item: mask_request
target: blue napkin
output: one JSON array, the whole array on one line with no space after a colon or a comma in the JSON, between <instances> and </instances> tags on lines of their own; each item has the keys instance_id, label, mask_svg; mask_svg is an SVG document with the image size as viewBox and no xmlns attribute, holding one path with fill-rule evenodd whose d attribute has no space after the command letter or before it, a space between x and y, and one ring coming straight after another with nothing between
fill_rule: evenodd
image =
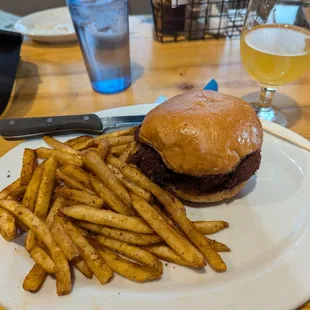
<instances>
[{"instance_id":1,"label":"blue napkin","mask_svg":"<svg viewBox=\"0 0 310 310\"><path fill-rule=\"evenodd\" d=\"M218 85L216 81L217 80L211 79L213 80L210 80L208 84L202 89L205 90L209 90L216 91L217 93L218 89Z\"/></svg>"}]
</instances>

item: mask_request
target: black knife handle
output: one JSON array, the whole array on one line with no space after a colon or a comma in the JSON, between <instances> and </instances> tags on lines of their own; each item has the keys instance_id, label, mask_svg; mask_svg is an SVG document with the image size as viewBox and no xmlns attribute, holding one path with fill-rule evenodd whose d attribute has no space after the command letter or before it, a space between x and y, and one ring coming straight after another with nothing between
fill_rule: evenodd
<instances>
[{"instance_id":1,"label":"black knife handle","mask_svg":"<svg viewBox=\"0 0 310 310\"><path fill-rule=\"evenodd\" d=\"M0 133L3 138L7 140L18 140L41 137L45 135L51 135L73 133L77 133L100 134L102 131L102 123L100 118L94 114L86 114L84 115L55 116L32 118L5 119L1 121Z\"/></svg>"}]
</instances>

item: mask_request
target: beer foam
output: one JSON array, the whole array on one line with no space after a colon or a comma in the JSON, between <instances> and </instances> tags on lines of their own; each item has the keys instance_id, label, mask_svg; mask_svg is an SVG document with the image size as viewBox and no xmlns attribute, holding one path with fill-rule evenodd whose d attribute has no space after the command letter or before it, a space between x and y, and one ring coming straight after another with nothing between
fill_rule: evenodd
<instances>
[{"instance_id":1,"label":"beer foam","mask_svg":"<svg viewBox=\"0 0 310 310\"><path fill-rule=\"evenodd\" d=\"M265 25L256 27L248 32L245 36L245 41L247 45L256 50L264 53L273 55L282 56L299 56L304 55L310 53L310 32L298 27L281 25L277 26L273 25Z\"/></svg>"}]
</instances>

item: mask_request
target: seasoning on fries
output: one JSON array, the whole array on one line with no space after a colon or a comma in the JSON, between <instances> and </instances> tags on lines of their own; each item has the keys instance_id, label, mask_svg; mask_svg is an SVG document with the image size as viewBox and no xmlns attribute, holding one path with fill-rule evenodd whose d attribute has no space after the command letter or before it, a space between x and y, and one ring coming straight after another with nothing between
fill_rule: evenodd
<instances>
[{"instance_id":1,"label":"seasoning on fries","mask_svg":"<svg viewBox=\"0 0 310 310\"><path fill-rule=\"evenodd\" d=\"M129 128L95 137L81 136L62 142L47 136L42 139L52 148L41 147L35 150L25 149L23 156L20 178L0 191L0 235L9 242L17 238L20 230L28 230L25 241L25 247L34 263L23 282L23 289L30 292L37 292L44 283L48 274L55 274L57 294L61 296L71 293L72 287L70 267L74 267L86 277L90 279L95 276L102 285L111 280L114 272L131 281L142 282L158 280L163 276L163 260L186 267L203 268L207 262L217 271L226 271L226 265L217 252L229 252L230 248L225 244L205 236L216 233L229 227L227 222L219 220L190 221L187 217L184 205L169 192L159 186L137 169L127 163L138 147L134 139L135 128Z\"/></svg>"}]
</instances>

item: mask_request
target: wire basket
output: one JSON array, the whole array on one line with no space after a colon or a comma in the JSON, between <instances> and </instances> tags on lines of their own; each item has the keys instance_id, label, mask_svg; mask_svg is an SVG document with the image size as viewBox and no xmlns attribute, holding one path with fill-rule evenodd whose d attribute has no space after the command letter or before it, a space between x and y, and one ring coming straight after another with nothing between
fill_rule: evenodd
<instances>
[{"instance_id":1,"label":"wire basket","mask_svg":"<svg viewBox=\"0 0 310 310\"><path fill-rule=\"evenodd\" d=\"M168 42L175 42L189 40L201 40L224 37L236 37L240 36L249 0L151 0L155 29L155 34L158 41L163 43Z\"/></svg>"}]
</instances>

